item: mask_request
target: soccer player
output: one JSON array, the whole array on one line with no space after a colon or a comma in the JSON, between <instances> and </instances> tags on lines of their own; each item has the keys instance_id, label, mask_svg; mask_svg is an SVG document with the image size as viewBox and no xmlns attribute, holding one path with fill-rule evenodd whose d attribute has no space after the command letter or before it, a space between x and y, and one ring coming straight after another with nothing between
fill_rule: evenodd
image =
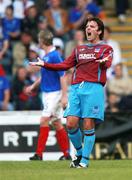
<instances>
[{"instance_id":1,"label":"soccer player","mask_svg":"<svg viewBox=\"0 0 132 180\"><path fill-rule=\"evenodd\" d=\"M42 116L40 122L40 131L39 133L37 147L35 155L32 157L30 157L30 160L42 160L42 154L45 149L46 143L48 137L49 131L49 122L52 121L52 124L56 130L56 137L59 145L64 155L59 159L62 160L67 160L71 159L69 152L69 142L67 134L61 122L61 118L63 113L61 104L61 100L62 102L63 107L65 107L67 102L67 93L66 80L64 75L64 71L51 71L44 68L41 68L41 78L34 82L31 86L27 87L26 92L30 95L39 85L40 84L41 85L42 95L42 101L44 108L42 114ZM59 53L52 44L53 38L53 36L51 32L47 30L43 31L41 31L38 36L39 36L39 42L40 48L41 48L45 51L46 55L45 54L44 59L46 62L53 63L57 63L62 62L62 59Z\"/></svg>"},{"instance_id":2,"label":"soccer player","mask_svg":"<svg viewBox=\"0 0 132 180\"><path fill-rule=\"evenodd\" d=\"M64 62L57 64L50 64L38 58L38 62L31 63L31 65L43 66L42 67L53 70L66 70L72 67L75 68L72 79L71 87L69 97L68 104L63 117L67 117L67 125L68 133L69 137L75 148L77 152L76 159L71 162L70 167L85 168L89 166L89 158L93 148L95 141L95 124L104 121L104 91L103 87L106 82L106 71L111 65L113 54L113 49L108 45L104 44L103 40L104 30L104 23L99 19L94 17L87 19L85 27L85 31L88 43L83 45L78 46L74 49L72 53ZM82 144L82 134L79 128L79 120L83 118L83 134L84 132L83 147Z\"/></svg>"}]
</instances>

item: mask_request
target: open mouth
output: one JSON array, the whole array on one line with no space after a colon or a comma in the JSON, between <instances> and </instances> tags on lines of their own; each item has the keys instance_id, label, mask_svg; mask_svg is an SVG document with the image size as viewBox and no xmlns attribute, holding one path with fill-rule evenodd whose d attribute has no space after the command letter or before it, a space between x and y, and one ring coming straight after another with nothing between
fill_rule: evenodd
<instances>
[{"instance_id":1,"label":"open mouth","mask_svg":"<svg viewBox=\"0 0 132 180\"><path fill-rule=\"evenodd\" d=\"M91 36L91 32L90 32L86 34L89 36Z\"/></svg>"}]
</instances>

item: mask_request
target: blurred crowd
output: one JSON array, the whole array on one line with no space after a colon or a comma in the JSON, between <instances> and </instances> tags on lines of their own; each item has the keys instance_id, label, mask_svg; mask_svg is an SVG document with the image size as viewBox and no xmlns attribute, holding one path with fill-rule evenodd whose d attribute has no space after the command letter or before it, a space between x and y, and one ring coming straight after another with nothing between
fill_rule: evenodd
<instances>
[{"instance_id":1,"label":"blurred crowd","mask_svg":"<svg viewBox=\"0 0 132 180\"><path fill-rule=\"evenodd\" d=\"M68 0L60 1L62 0L49 0L39 3L43 5L38 7L37 2L32 0L0 0L0 110L38 110L42 109L41 100L41 94L40 89L36 89L31 96L27 96L25 91L26 87L33 83L40 75L32 70L32 69L27 62L35 60L38 56L41 58L46 54L38 47L37 35L40 30L50 29L54 35L53 44L60 53L63 58L65 58L69 56L76 45L87 43L84 31L84 25L85 19L89 16L96 16L102 19L106 26L107 24L107 17L103 8L103 1L87 0L76 0L72 1ZM132 81L127 72L127 68L123 65L122 61L120 45L111 38L111 27L105 26L105 32L104 41L113 47L114 51L114 57L112 65L107 74L108 82L105 88L106 93L106 111L118 112L120 110L129 110L132 106ZM125 15L128 4L123 5L124 1L115 0L115 9L120 22L125 23ZM72 69L66 73L67 82L70 86L70 82Z\"/></svg>"}]
</instances>

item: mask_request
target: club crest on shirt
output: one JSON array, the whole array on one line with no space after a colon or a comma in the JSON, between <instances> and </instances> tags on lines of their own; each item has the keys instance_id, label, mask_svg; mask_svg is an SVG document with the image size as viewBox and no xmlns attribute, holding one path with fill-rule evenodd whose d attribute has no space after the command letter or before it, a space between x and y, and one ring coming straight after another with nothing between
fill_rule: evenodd
<instances>
[{"instance_id":1,"label":"club crest on shirt","mask_svg":"<svg viewBox=\"0 0 132 180\"><path fill-rule=\"evenodd\" d=\"M86 48L82 48L78 50L81 52L86 50L84 49Z\"/></svg>"},{"instance_id":2,"label":"club crest on shirt","mask_svg":"<svg viewBox=\"0 0 132 180\"><path fill-rule=\"evenodd\" d=\"M98 53L100 50L100 48L95 48L94 52Z\"/></svg>"}]
</instances>

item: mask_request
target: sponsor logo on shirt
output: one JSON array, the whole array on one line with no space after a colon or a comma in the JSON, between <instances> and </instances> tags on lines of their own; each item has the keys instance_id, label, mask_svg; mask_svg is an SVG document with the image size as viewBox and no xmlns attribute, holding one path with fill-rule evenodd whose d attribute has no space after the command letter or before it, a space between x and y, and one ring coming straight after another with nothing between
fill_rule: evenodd
<instances>
[{"instance_id":1,"label":"sponsor logo on shirt","mask_svg":"<svg viewBox=\"0 0 132 180\"><path fill-rule=\"evenodd\" d=\"M79 59L96 59L95 54L94 52L94 54L92 53L90 54L79 54Z\"/></svg>"}]
</instances>

